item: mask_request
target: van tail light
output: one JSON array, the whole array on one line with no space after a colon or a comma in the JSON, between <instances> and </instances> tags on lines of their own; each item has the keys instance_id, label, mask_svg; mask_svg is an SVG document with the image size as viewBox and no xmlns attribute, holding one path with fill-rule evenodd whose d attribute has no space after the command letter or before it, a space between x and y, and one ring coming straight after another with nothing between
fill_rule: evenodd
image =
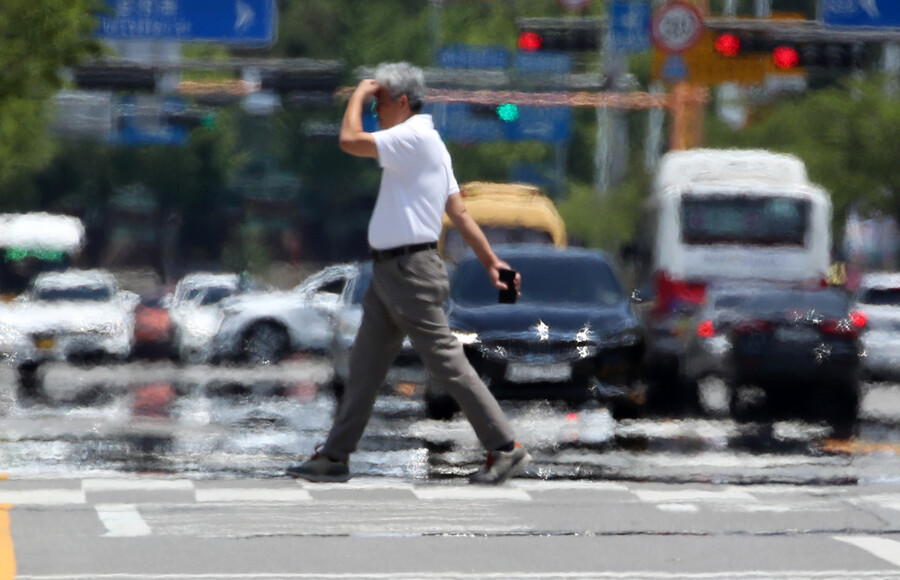
<instances>
[{"instance_id":1,"label":"van tail light","mask_svg":"<svg viewBox=\"0 0 900 580\"><path fill-rule=\"evenodd\" d=\"M698 324L696 332L697 336L701 338L713 338L716 334L714 325L711 320L704 320Z\"/></svg>"},{"instance_id":2,"label":"van tail light","mask_svg":"<svg viewBox=\"0 0 900 580\"><path fill-rule=\"evenodd\" d=\"M850 318L854 326L855 326L859 329L864 329L867 325L868 321L866 313L862 309L857 309L850 313Z\"/></svg>"},{"instance_id":3,"label":"van tail light","mask_svg":"<svg viewBox=\"0 0 900 580\"><path fill-rule=\"evenodd\" d=\"M760 320L745 320L734 325L734 333L739 334L764 333L771 332L773 328L772 322Z\"/></svg>"},{"instance_id":4,"label":"van tail light","mask_svg":"<svg viewBox=\"0 0 900 580\"><path fill-rule=\"evenodd\" d=\"M657 294L656 310L661 313L672 311L679 305L694 306L700 306L705 300L706 284L702 282L691 282L670 278L665 272L659 271L656 278Z\"/></svg>"},{"instance_id":5,"label":"van tail light","mask_svg":"<svg viewBox=\"0 0 900 580\"><path fill-rule=\"evenodd\" d=\"M822 321L819 325L820 331L824 334L841 337L853 338L857 336L860 328L853 319L852 317L838 320L830 319Z\"/></svg>"}]
</instances>

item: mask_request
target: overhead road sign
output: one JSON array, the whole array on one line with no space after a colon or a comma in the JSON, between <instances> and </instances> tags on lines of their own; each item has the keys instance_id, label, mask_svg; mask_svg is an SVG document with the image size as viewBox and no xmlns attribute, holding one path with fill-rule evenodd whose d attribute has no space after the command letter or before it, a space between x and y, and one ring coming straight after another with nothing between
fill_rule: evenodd
<instances>
[{"instance_id":1,"label":"overhead road sign","mask_svg":"<svg viewBox=\"0 0 900 580\"><path fill-rule=\"evenodd\" d=\"M887 27L900 28L900 3L895 0L821 0L821 20L826 26L841 27Z\"/></svg>"},{"instance_id":2,"label":"overhead road sign","mask_svg":"<svg viewBox=\"0 0 900 580\"><path fill-rule=\"evenodd\" d=\"M612 0L608 5L610 27L611 49L618 53L636 53L645 51L651 48L650 30L651 26L651 8L649 0Z\"/></svg>"},{"instance_id":3,"label":"overhead road sign","mask_svg":"<svg viewBox=\"0 0 900 580\"><path fill-rule=\"evenodd\" d=\"M651 38L654 44L662 50L669 53L680 53L692 47L699 41L704 29L703 16L696 7L681 0L670 0L655 10L651 20Z\"/></svg>"},{"instance_id":4,"label":"overhead road sign","mask_svg":"<svg viewBox=\"0 0 900 580\"><path fill-rule=\"evenodd\" d=\"M442 47L438 52L436 60L438 66L446 68L463 69L504 69L509 66L510 54L506 48L501 46L483 46L475 45L455 44Z\"/></svg>"},{"instance_id":5,"label":"overhead road sign","mask_svg":"<svg viewBox=\"0 0 900 580\"><path fill-rule=\"evenodd\" d=\"M187 42L200 41L246 46L268 46L274 43L276 35L277 7L274 0L107 0L109 11L98 14L97 36L102 39L124 41L134 40Z\"/></svg>"}]
</instances>

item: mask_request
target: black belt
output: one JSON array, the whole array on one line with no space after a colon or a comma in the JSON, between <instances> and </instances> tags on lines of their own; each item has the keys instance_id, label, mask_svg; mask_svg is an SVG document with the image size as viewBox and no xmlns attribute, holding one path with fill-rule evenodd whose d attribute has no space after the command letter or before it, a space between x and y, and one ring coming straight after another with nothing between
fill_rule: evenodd
<instances>
[{"instance_id":1,"label":"black belt","mask_svg":"<svg viewBox=\"0 0 900 580\"><path fill-rule=\"evenodd\" d=\"M432 250L437 249L437 242L430 242L403 246L382 250L370 249L370 256L375 262L379 262L414 253L427 250Z\"/></svg>"}]
</instances>

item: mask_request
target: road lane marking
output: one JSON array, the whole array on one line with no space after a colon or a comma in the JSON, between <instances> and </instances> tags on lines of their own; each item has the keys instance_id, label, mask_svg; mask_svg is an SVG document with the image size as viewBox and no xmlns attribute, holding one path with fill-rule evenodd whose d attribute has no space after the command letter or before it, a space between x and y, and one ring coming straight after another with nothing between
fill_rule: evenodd
<instances>
[{"instance_id":1,"label":"road lane marking","mask_svg":"<svg viewBox=\"0 0 900 580\"><path fill-rule=\"evenodd\" d=\"M108 531L103 537L137 537L150 535L152 532L149 526L140 514L136 506L132 504L98 504L95 508L97 515Z\"/></svg>"},{"instance_id":2,"label":"road lane marking","mask_svg":"<svg viewBox=\"0 0 900 580\"><path fill-rule=\"evenodd\" d=\"M15 580L17 569L13 542L12 540L9 511L13 506L8 503L0 504L0 580Z\"/></svg>"},{"instance_id":3,"label":"road lane marking","mask_svg":"<svg viewBox=\"0 0 900 580\"><path fill-rule=\"evenodd\" d=\"M679 503L702 502L729 502L733 501L756 502L757 498L747 492L735 489L711 490L688 490L636 490L632 492L642 501L653 503Z\"/></svg>"},{"instance_id":4,"label":"road lane marking","mask_svg":"<svg viewBox=\"0 0 900 580\"><path fill-rule=\"evenodd\" d=\"M16 505L49 505L82 504L86 503L85 493L81 490L53 489L36 489L34 490L0 490L0 503L10 503Z\"/></svg>"},{"instance_id":5,"label":"road lane marking","mask_svg":"<svg viewBox=\"0 0 900 580\"><path fill-rule=\"evenodd\" d=\"M512 487L446 486L430 486L426 487L415 487L412 492L420 499L427 500L498 500L531 501L531 496L523 489Z\"/></svg>"},{"instance_id":6,"label":"road lane marking","mask_svg":"<svg viewBox=\"0 0 900 580\"><path fill-rule=\"evenodd\" d=\"M193 481L184 479L169 480L165 479L128 479L113 478L109 479L83 479L81 483L82 491L89 492L128 491L152 491L191 490L195 487Z\"/></svg>"},{"instance_id":7,"label":"road lane marking","mask_svg":"<svg viewBox=\"0 0 900 580\"><path fill-rule=\"evenodd\" d=\"M692 513L700 511L697 505L688 503L666 503L656 505L656 508L661 511L667 512L684 513Z\"/></svg>"},{"instance_id":8,"label":"road lane marking","mask_svg":"<svg viewBox=\"0 0 900 580\"><path fill-rule=\"evenodd\" d=\"M285 502L308 501L312 500L310 493L305 489L300 488L292 489L241 488L209 488L195 490L195 497L197 502Z\"/></svg>"},{"instance_id":9,"label":"road lane marking","mask_svg":"<svg viewBox=\"0 0 900 580\"><path fill-rule=\"evenodd\" d=\"M886 538L871 536L834 536L833 538L839 541L850 544L870 553L871 554L896 566L900 566L900 542Z\"/></svg>"}]
</instances>

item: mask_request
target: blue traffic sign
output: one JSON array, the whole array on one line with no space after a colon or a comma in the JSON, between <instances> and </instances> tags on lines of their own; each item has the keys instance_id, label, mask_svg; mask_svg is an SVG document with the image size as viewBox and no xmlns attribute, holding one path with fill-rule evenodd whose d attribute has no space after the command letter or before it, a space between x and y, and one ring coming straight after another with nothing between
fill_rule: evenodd
<instances>
[{"instance_id":1,"label":"blue traffic sign","mask_svg":"<svg viewBox=\"0 0 900 580\"><path fill-rule=\"evenodd\" d=\"M822 0L821 7L821 19L824 25L836 27L900 27L900 3L895 0Z\"/></svg>"},{"instance_id":2,"label":"blue traffic sign","mask_svg":"<svg viewBox=\"0 0 900 580\"><path fill-rule=\"evenodd\" d=\"M608 5L612 50L619 53L635 53L651 49L651 38L650 34L652 13L649 0L612 0Z\"/></svg>"},{"instance_id":3,"label":"blue traffic sign","mask_svg":"<svg viewBox=\"0 0 900 580\"><path fill-rule=\"evenodd\" d=\"M109 40L173 41L178 42L202 41L249 46L268 46L274 42L276 33L277 9L275 0L107 0L109 11L98 15L97 37Z\"/></svg>"},{"instance_id":4,"label":"blue traffic sign","mask_svg":"<svg viewBox=\"0 0 900 580\"><path fill-rule=\"evenodd\" d=\"M438 51L436 59L437 65L446 68L483 69L503 69L508 66L510 59L510 52L504 47L455 44L443 47Z\"/></svg>"},{"instance_id":5,"label":"blue traffic sign","mask_svg":"<svg viewBox=\"0 0 900 580\"><path fill-rule=\"evenodd\" d=\"M463 142L477 142L503 140L510 141L523 141L532 140L555 143L567 140L571 135L572 111L571 107L546 107L523 105L518 106L519 117L514 121L504 122L495 115L474 115L470 103L438 103L426 106L424 112L432 114L435 127L445 140Z\"/></svg>"}]
</instances>

